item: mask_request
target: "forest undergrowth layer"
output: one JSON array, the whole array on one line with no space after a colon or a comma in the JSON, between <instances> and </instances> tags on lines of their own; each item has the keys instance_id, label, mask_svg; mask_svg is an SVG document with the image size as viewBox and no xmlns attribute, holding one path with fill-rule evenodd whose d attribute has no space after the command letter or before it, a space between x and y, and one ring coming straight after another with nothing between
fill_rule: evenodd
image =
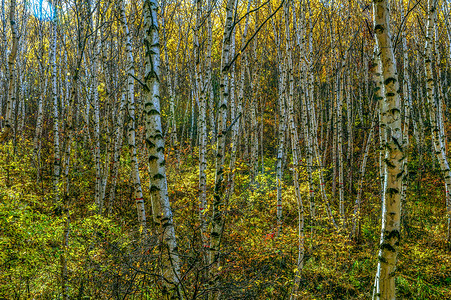
<instances>
[{"instance_id":1,"label":"forest undergrowth layer","mask_svg":"<svg viewBox=\"0 0 451 300\"><path fill-rule=\"evenodd\" d=\"M42 167L41 181L37 183L31 141L21 140L14 146L12 142L0 146L0 183L0 299L58 299L60 295L61 236L65 227L69 228L69 242L66 254L69 292L73 299L158 299L161 283L157 275L160 265L158 244L151 232L144 242L140 241L129 176L131 163L127 148L122 151L116 200L111 215L96 214L93 204L93 174L91 158L83 146L73 147L74 163L70 180L73 191L68 200L68 212L61 212L46 191L51 190L51 167ZM225 219L220 264L212 266L202 263L206 250L202 242L197 211L198 176L196 148L182 152L180 162L172 150L167 156L169 195L173 210L182 266L181 271L183 291L188 299L201 298L212 290L219 292L221 299L287 299L292 288L298 248L298 215L293 186L286 185L283 189L285 215L282 234L276 237L276 183L273 159L266 159L254 183L250 183L249 168L243 160L237 163L234 193L226 204ZM377 175L369 171L362 201L361 235L358 240L350 240L347 234L333 230L325 218L312 219L306 209L304 267L302 271L299 292L300 299L368 299L371 294L377 260L380 226L380 199ZM410 178L407 201L403 205L404 215L396 281L398 299L451 299L451 259L446 241L446 224L441 181L438 172L419 172ZM214 165L207 166L207 189L212 191L214 184ZM43 165L51 164L51 145L43 145ZM304 198L308 195L305 170L301 170L301 191ZM148 174L147 167L141 166L142 182L147 182ZM325 216L323 204L318 202L318 216ZM148 186L143 186L144 198L149 199ZM347 199L347 209L351 210L352 199ZM284 181L290 182L289 172ZM425 164L434 168L433 162ZM332 198L332 207L337 205Z\"/></svg>"}]
</instances>

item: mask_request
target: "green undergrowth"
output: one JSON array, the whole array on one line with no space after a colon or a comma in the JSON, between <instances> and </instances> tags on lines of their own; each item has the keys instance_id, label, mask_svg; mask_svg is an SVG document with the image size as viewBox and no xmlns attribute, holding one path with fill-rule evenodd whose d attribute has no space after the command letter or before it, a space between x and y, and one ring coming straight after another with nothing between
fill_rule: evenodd
<instances>
[{"instance_id":1,"label":"green undergrowth","mask_svg":"<svg viewBox=\"0 0 451 300\"><path fill-rule=\"evenodd\" d=\"M170 151L167 161L169 191L181 256L184 287L190 299L196 292L199 300L211 288L221 293L223 299L287 299L292 291L299 245L303 244L303 266L298 294L300 299L368 299L372 293L380 231L379 179L370 172L364 187L360 239L349 240L350 217L344 230L336 231L332 226L320 197L316 198L316 218L312 218L309 207L306 169L300 169L300 186L305 210L301 211L296 201L290 171L285 172L283 186L283 229L281 235L276 238L276 187L275 160L268 158L260 168L260 174L253 180L246 161L238 160L235 172L235 189L225 206L225 226L219 265L209 266L209 278L205 278L206 265L202 263L202 255L206 254L199 228L197 151L182 152L180 162ZM116 201L110 216L97 216L93 202L94 176L90 154L82 147L74 149L72 186L73 192L69 202L70 211L68 215L58 210L58 203L54 203L52 195L51 169L42 171L41 182L37 183L31 143L24 140L16 154L12 154L12 144L0 145L1 156L9 158L0 161L0 286L0 298L13 299L60 299L60 263L63 255L68 263L68 284L70 297L83 299L128 298L159 299L159 281L153 277L158 271L158 251L150 242L144 246L140 244L130 180L130 159L125 148L122 154ZM451 299L451 256L445 240L446 224L442 182L435 174L412 178L407 201L402 205L405 212L396 278L398 299ZM214 163L210 157L207 172L208 201L211 206L215 178ZM147 210L150 215L147 167L140 165ZM62 233L69 227L69 244L66 254L62 250ZM305 222L303 233L304 239L300 239L298 221L302 211ZM347 191L346 207L349 215L355 197ZM333 213L337 220L337 200L329 194ZM43 155L43 165L51 165L50 157ZM211 216L212 206L204 212L207 219ZM225 169L225 176L229 177L231 170Z\"/></svg>"}]
</instances>

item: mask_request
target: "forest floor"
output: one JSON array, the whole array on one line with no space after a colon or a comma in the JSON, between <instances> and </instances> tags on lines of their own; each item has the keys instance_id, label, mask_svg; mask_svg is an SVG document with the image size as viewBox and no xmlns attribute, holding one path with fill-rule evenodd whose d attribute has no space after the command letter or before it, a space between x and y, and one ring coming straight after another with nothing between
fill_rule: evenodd
<instances>
[{"instance_id":1,"label":"forest floor","mask_svg":"<svg viewBox=\"0 0 451 300\"><path fill-rule=\"evenodd\" d=\"M288 173L286 177L283 195L284 225L282 235L275 237L276 211L276 197L274 161L268 158L262 172L251 185L249 171L245 162L239 162L236 170L235 191L226 208L221 265L213 268L216 288L222 291L223 299L287 299L291 292L298 254L299 237L298 228L298 211ZM51 198L51 154L43 159L41 182L37 183L31 143L24 140L18 147L15 155L7 155L12 149L11 144L1 146L0 179L0 298L11 299L58 299L59 263L61 256L61 236L67 220L61 212L56 211ZM130 275L132 270L143 268L138 261L126 263L110 255L107 245L113 245L132 253L136 237L136 220L134 204L130 199L131 189L129 179L130 162L125 150L122 155L117 197L111 217L96 216L93 207L93 173L88 152L82 148L77 148L73 167L72 184L73 191L69 214L70 226L68 261L70 290L74 295L81 291L90 299L104 298L113 279L125 285L135 283L134 295L145 295L147 299L157 299L153 290ZM306 196L305 213L304 266L301 273L299 299L368 299L371 295L376 267L380 228L380 209L377 177L370 173L363 198L360 240L349 240L349 219L346 228L340 231L333 230L325 216L323 205L318 197L315 222L310 217ZM403 204L404 216L396 281L398 299L451 299L451 253L446 240L446 221L442 181L433 174L417 176L411 180L407 201ZM173 211L185 278L185 289L189 295L206 288L195 277L192 264L201 243L195 239L199 234L197 200L198 173L196 152L182 154L182 161L176 163L173 154L169 154L167 168L170 199ZM211 196L214 180L213 165L208 165L207 184ZM144 165L141 169L143 182L148 182L147 169ZM356 195L348 195L347 203L349 212ZM304 179L301 184L302 195L307 195L307 184ZM143 184L145 199L149 199L147 184ZM331 206L336 209L337 202L331 196Z\"/></svg>"}]
</instances>

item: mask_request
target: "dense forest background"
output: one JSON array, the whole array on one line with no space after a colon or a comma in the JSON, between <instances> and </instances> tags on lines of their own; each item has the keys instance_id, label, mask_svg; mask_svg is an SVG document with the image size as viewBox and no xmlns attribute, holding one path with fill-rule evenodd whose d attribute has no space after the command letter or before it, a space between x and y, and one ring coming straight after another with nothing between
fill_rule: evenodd
<instances>
[{"instance_id":1,"label":"dense forest background","mask_svg":"<svg viewBox=\"0 0 451 300\"><path fill-rule=\"evenodd\" d=\"M0 60L0 299L369 299L451 299L450 221L451 217L451 173L448 162L451 103L451 47L450 2L442 0L223 0L190 1L122 0L1 0Z\"/></svg>"}]
</instances>

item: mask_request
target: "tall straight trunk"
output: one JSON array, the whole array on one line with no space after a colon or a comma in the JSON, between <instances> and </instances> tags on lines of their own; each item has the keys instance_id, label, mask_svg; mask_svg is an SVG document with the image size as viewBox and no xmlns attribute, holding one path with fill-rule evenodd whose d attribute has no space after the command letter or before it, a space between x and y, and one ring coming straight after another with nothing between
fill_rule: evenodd
<instances>
[{"instance_id":1,"label":"tall straight trunk","mask_svg":"<svg viewBox=\"0 0 451 300\"><path fill-rule=\"evenodd\" d=\"M308 100L311 95L309 94L313 92L309 87L309 76L301 79L305 93L301 97L301 124L303 124L304 138L306 149L306 154L307 170L309 189L309 197L311 234L313 234L316 215L315 193L317 188L315 182L313 174L315 166L314 167L313 148L313 144L311 132L309 129L311 125L310 125L308 113ZM301 68L301 72L308 75L308 66L304 64Z\"/></svg>"},{"instance_id":2,"label":"tall straight trunk","mask_svg":"<svg viewBox=\"0 0 451 300\"><path fill-rule=\"evenodd\" d=\"M83 112L84 122L84 140L85 144L88 140L90 144L91 143L90 124L90 119L92 91L92 84L90 83L92 79L88 72L88 68L85 68L85 76L87 79L89 83L86 87L87 92L86 90L85 108ZM84 59L86 64L89 65L88 61L87 60L87 53L84 54Z\"/></svg>"},{"instance_id":3,"label":"tall straight trunk","mask_svg":"<svg viewBox=\"0 0 451 300\"><path fill-rule=\"evenodd\" d=\"M293 167L295 192L298 204L302 207L302 199L300 194L299 181L299 152L300 152L298 148L299 144L297 122L295 122L294 97L294 88L293 69L292 54L289 27L289 8L287 4L285 5L286 35L286 50L287 56L286 61L286 72L288 83L288 88L285 99L286 99L288 111L288 119L291 144L292 152L292 159Z\"/></svg>"},{"instance_id":4,"label":"tall straight trunk","mask_svg":"<svg viewBox=\"0 0 451 300\"><path fill-rule=\"evenodd\" d=\"M78 80L77 76L78 75L74 76L74 81L72 91L70 94L71 98L69 99L67 115L66 120L64 127L65 128L64 132L66 132L65 141L64 165L64 170L63 174L64 178L64 201L67 202L70 192L70 168L71 150L73 141L74 125L75 127L74 118L74 102L78 95L78 85L77 87ZM64 206L68 203L63 203Z\"/></svg>"},{"instance_id":5,"label":"tall straight trunk","mask_svg":"<svg viewBox=\"0 0 451 300\"><path fill-rule=\"evenodd\" d=\"M419 120L418 124L420 125L419 139L417 141L418 145L419 157L419 162L421 166L423 162L423 155L425 148L425 132L424 134L425 128L424 123L428 118L428 117L425 111L425 105L421 105L422 103L422 99L427 98L423 94L423 89L420 87L426 84L421 80L423 76L417 75L416 80L416 86L417 84L416 93L416 100L415 107L420 108L416 111L418 112ZM422 55L421 51L417 51L416 74L421 74L420 69L420 62L422 61L421 57Z\"/></svg>"},{"instance_id":6,"label":"tall straight trunk","mask_svg":"<svg viewBox=\"0 0 451 300\"><path fill-rule=\"evenodd\" d=\"M120 1L118 4L119 7L123 30L125 34L126 44L126 52L127 60L126 64L127 72L127 96L129 124L128 131L128 142L131 159L131 170L133 181L134 196L136 205L139 227L139 232L145 237L147 232L145 206L140 177L136 143L136 138L135 99L135 94L134 79L135 75L134 64L134 60L132 48L131 34L129 30L125 10L124 1Z\"/></svg>"},{"instance_id":7,"label":"tall straight trunk","mask_svg":"<svg viewBox=\"0 0 451 300\"><path fill-rule=\"evenodd\" d=\"M227 0L226 9L226 19L224 28L221 61L221 78L220 89L221 93L220 98L217 134L216 161L216 170L213 205L213 211L210 247L210 255L209 259L210 263L216 262L219 257L220 246L224 223L224 175L225 150L226 140L227 116L229 97L229 75L230 67L228 64L230 52L233 19L233 15L235 4L235 0Z\"/></svg>"},{"instance_id":8,"label":"tall straight trunk","mask_svg":"<svg viewBox=\"0 0 451 300\"><path fill-rule=\"evenodd\" d=\"M288 81L288 91L286 95L288 114L288 119L292 153L293 175L293 180L298 211L298 255L296 265L294 281L290 299L297 299L298 295L298 290L301 278L301 274L304 262L304 243L305 239L304 232L304 209L303 202L300 191L299 180L299 151L298 146L299 146L297 122L295 122L294 99L294 94L293 61L290 34L290 19L289 2L285 2L284 5L285 32L286 44L286 58L287 62L285 66L287 69L286 73Z\"/></svg>"},{"instance_id":9,"label":"tall straight trunk","mask_svg":"<svg viewBox=\"0 0 451 300\"><path fill-rule=\"evenodd\" d=\"M16 0L11 0L9 18L10 16L10 24L12 36L12 47L7 61L9 82L8 80L8 92L7 96L6 105L5 121L4 128L0 135L0 142L5 141L9 137L11 133L13 120L12 119L12 115L13 107L15 103L15 86L14 82L15 64L18 49L19 39L15 17ZM3 37L6 38L6 31ZM7 44L5 39L5 48ZM2 2L2 7L4 6Z\"/></svg>"},{"instance_id":10,"label":"tall straight trunk","mask_svg":"<svg viewBox=\"0 0 451 300\"><path fill-rule=\"evenodd\" d=\"M257 109L258 105L258 99L259 79L258 81L259 73L259 66L257 54L256 49L258 39L255 39L252 44L253 44L252 51L249 52L253 62L252 67L248 64L251 97L250 104L250 139L251 141L250 145L251 150L250 157L251 179L252 182L255 183L258 172L258 150L259 146L258 131L258 113ZM258 23L258 18L259 14L257 10L256 15L256 23Z\"/></svg>"},{"instance_id":11,"label":"tall straight trunk","mask_svg":"<svg viewBox=\"0 0 451 300\"><path fill-rule=\"evenodd\" d=\"M145 0L143 4L143 26L145 34L144 38L145 56L145 79L147 87L144 91L144 120L146 128L146 140L149 156L150 191L151 195L153 212L160 225L159 229L160 241L162 245L162 272L164 289L163 293L165 297L183 299L181 292L180 281L180 262L178 251L172 212L170 205L168 194L164 152L164 145L163 132L161 124L160 93L160 48L158 32L158 2L155 0Z\"/></svg>"},{"instance_id":12,"label":"tall straight trunk","mask_svg":"<svg viewBox=\"0 0 451 300\"><path fill-rule=\"evenodd\" d=\"M8 82L9 75L7 48L8 39L7 36L7 21L5 15L5 0L2 0L1 3L1 16L0 14L2 25L2 47L1 57L2 61L1 62L5 68L5 73L1 72L0 80L4 80L7 86ZM0 110L3 114L3 106L4 100L7 104L8 93L4 94L2 93L0 96ZM0 120L0 129L3 129L3 117ZM0 132L0 142L2 135ZM10 4L10 9L12 8Z\"/></svg>"},{"instance_id":13,"label":"tall straight trunk","mask_svg":"<svg viewBox=\"0 0 451 300\"><path fill-rule=\"evenodd\" d=\"M38 105L36 128L34 140L34 145L33 154L35 162L36 170L37 181L40 182L40 168L41 160L40 158L41 146L42 126L44 114L44 109L43 111L45 97L44 96L46 92L47 88L48 76L45 76L44 82L41 81L40 84L41 92L39 96ZM44 76L44 69L41 65L40 70L41 76Z\"/></svg>"},{"instance_id":14,"label":"tall straight trunk","mask_svg":"<svg viewBox=\"0 0 451 300\"><path fill-rule=\"evenodd\" d=\"M387 138L385 145L384 174L384 189L382 197L382 223L378 266L375 281L375 286L373 295L373 299L395 299L395 279L397 258L400 236L401 198L402 181L404 176L403 172L404 150L401 123L401 104L399 92L399 84L390 30L389 4L387 0L373 0L374 26L374 30L376 34L376 42L380 53L385 92L384 96L387 109L385 113Z\"/></svg>"},{"instance_id":15,"label":"tall straight trunk","mask_svg":"<svg viewBox=\"0 0 451 300\"><path fill-rule=\"evenodd\" d=\"M100 179L98 183L98 191L99 213L104 214L106 187L110 169L109 167L111 155L112 141L110 132L111 124L110 120L111 102L109 101L105 101L103 106L104 116L100 120L101 108L101 101L99 93L99 87L104 87L106 93L108 94L109 84L107 69L105 64L107 59L106 56L105 45L107 42L104 37L104 26L100 26L104 23L105 12L108 11L109 2L103 5L99 2L97 7L96 24L96 28L94 32L99 33L94 35L98 41L94 46L97 66L94 70L96 73L96 78L97 84L95 89L97 105L95 107L95 128L96 132L99 127L99 139L96 138L96 143L99 142L99 160L96 159L96 164L99 163L99 175ZM100 152L102 141L103 139L105 146L103 152L103 156ZM97 115L99 115L98 124L97 121Z\"/></svg>"},{"instance_id":16,"label":"tall straight trunk","mask_svg":"<svg viewBox=\"0 0 451 300\"><path fill-rule=\"evenodd\" d=\"M344 228L346 226L345 221L346 216L345 215L344 191L343 172L343 133L342 122L343 90L343 86L344 78L340 78L340 75L337 75L338 79L338 83L339 89L338 93L336 94L337 100L337 145L338 149L337 153L338 157L338 181L339 203L339 212L341 221L340 225Z\"/></svg>"},{"instance_id":17,"label":"tall straight trunk","mask_svg":"<svg viewBox=\"0 0 451 300\"><path fill-rule=\"evenodd\" d=\"M175 103L177 96L176 92L178 85L178 67L179 55L175 55L175 62L173 67L169 61L169 55L167 45L168 45L165 22L165 15L164 8L161 14L162 18L161 22L163 33L163 43L164 53L166 68L166 74L168 83L169 95L169 110L168 133L170 141L170 146L174 149L176 154L177 164L178 165L180 161L180 151L177 136L177 129L175 113ZM177 46L175 53L180 53L180 48L182 40L182 30L179 30Z\"/></svg>"},{"instance_id":18,"label":"tall straight trunk","mask_svg":"<svg viewBox=\"0 0 451 300\"><path fill-rule=\"evenodd\" d=\"M428 0L428 9L427 32L425 48L425 60L424 58L426 76L427 106L430 118L432 139L433 145L441 170L445 183L445 195L447 210L447 219L448 223L447 238L450 241L451 211L451 199L450 195L451 187L451 171L449 165L445 147L444 139L440 138L441 126L444 126L440 121L439 110L438 108L440 104L435 102L435 82L433 74L433 68L432 66L434 58L434 53L436 50L433 46L433 36L435 24L436 12L436 6L435 1Z\"/></svg>"},{"instance_id":19,"label":"tall straight trunk","mask_svg":"<svg viewBox=\"0 0 451 300\"><path fill-rule=\"evenodd\" d=\"M332 149L331 153L332 165L332 172L333 176L332 183L332 199L336 199L337 182L338 168L338 156L337 152L338 148L337 145L338 139L337 126L338 128L337 113L337 108L340 88L339 84L340 78L339 73L340 75L339 60L338 43L336 39L336 30L337 30L332 21L330 23L330 37L332 50L331 65L334 66L333 72L336 74L330 79L331 83L331 90L330 90L332 105L332 110L331 114L332 124L331 131L332 129ZM341 203L339 203L339 215L341 220Z\"/></svg>"},{"instance_id":20,"label":"tall straight trunk","mask_svg":"<svg viewBox=\"0 0 451 300\"><path fill-rule=\"evenodd\" d=\"M258 131L257 108L257 104L256 85L255 78L258 77L257 74L253 74L248 78L254 78L251 81L251 85L250 89L253 95L251 96L250 105L250 144L251 148L250 155L251 181L255 183L258 172ZM251 72L248 73L251 74Z\"/></svg>"},{"instance_id":21,"label":"tall straight trunk","mask_svg":"<svg viewBox=\"0 0 451 300\"><path fill-rule=\"evenodd\" d=\"M192 150L194 146L195 148L196 141L194 140L195 132L195 126L194 128L195 120L195 109L197 96L197 92L195 89L193 92L192 102L191 100L190 122L189 135L190 147L190 151L192 154ZM191 84L191 86L194 86L194 84Z\"/></svg>"},{"instance_id":22,"label":"tall straight trunk","mask_svg":"<svg viewBox=\"0 0 451 300\"><path fill-rule=\"evenodd\" d=\"M332 149L331 153L332 157L332 164L333 168L332 173L333 173L332 184L332 193L331 195L332 199L336 199L337 179L338 168L337 153L337 98L333 96L335 95L332 93L333 100L332 98L332 100L333 104L331 116L332 122ZM335 94L338 94L338 79L336 79L336 87ZM339 208L339 213L341 213L340 206ZM340 218L341 220L341 215Z\"/></svg>"},{"instance_id":23,"label":"tall straight trunk","mask_svg":"<svg viewBox=\"0 0 451 300\"><path fill-rule=\"evenodd\" d=\"M57 65L56 61L57 41L57 26L56 21L52 21L52 39L50 59L51 72L52 92L53 126L54 148L53 181L54 203L59 206L60 194L59 184L61 164L60 159L60 140L59 122L60 124L59 115L59 105L57 89Z\"/></svg>"},{"instance_id":24,"label":"tall straight trunk","mask_svg":"<svg viewBox=\"0 0 451 300\"><path fill-rule=\"evenodd\" d=\"M103 167L101 171L100 199L101 207L101 214L107 213L104 211L105 205L106 193L107 187L107 183L110 173L111 154L113 150L113 136L110 132L110 128L112 127L112 123L105 120L101 127L103 128L107 128L105 135L107 137L107 141L106 146L104 151L104 155L105 159L103 163ZM105 113L107 116L112 114L107 110ZM109 119L108 117L104 119Z\"/></svg>"},{"instance_id":25,"label":"tall straight trunk","mask_svg":"<svg viewBox=\"0 0 451 300\"><path fill-rule=\"evenodd\" d=\"M23 72L19 75L19 86L20 86L19 90L18 105L18 109L17 111L18 113L16 117L18 120L17 125L16 123L17 130L20 134L21 139L23 140L24 132L25 110L25 88L26 88L23 77L24 77ZM26 61L23 63L25 67L26 65Z\"/></svg>"},{"instance_id":26,"label":"tall straight trunk","mask_svg":"<svg viewBox=\"0 0 451 300\"><path fill-rule=\"evenodd\" d=\"M445 22L447 34L448 42L448 56L449 54L448 61L448 70L451 64L451 26L449 21L450 17L449 6L448 8L448 3L447 1L443 1L442 3L442 7L444 16L443 18Z\"/></svg>"},{"instance_id":27,"label":"tall straight trunk","mask_svg":"<svg viewBox=\"0 0 451 300\"><path fill-rule=\"evenodd\" d=\"M230 73L230 119L233 124L231 128L232 134L230 147L231 147L230 159L229 164L229 172L227 176L227 180L225 202L227 206L234 191L235 166L236 164L237 154L238 132L240 128L240 124L239 119L241 118L241 114L242 106L241 108L242 98L242 94L239 94L237 99L235 91L236 90L237 82L235 77L236 73L236 66L232 65ZM231 38L231 49L229 59L230 60L235 56L236 42L236 28L234 28ZM240 86L239 93L244 92L244 86ZM250 6L248 2L248 9Z\"/></svg>"},{"instance_id":28,"label":"tall straight trunk","mask_svg":"<svg viewBox=\"0 0 451 300\"><path fill-rule=\"evenodd\" d=\"M406 31L402 29L401 37L402 41L403 59L403 79L402 83L403 87L403 97L404 103L403 107L404 113L403 141L404 146L406 152L409 145L409 134L410 118L412 103L412 95L410 79L408 68L409 62L407 44ZM401 205L405 203L407 196L407 191L408 183L407 176L404 176L402 184ZM404 174L408 174L407 161L408 163L408 157L406 154L403 164L403 168ZM406 209L403 209L402 220L405 227L406 225ZM404 5L402 1L400 3L402 17L405 18Z\"/></svg>"},{"instance_id":29,"label":"tall straight trunk","mask_svg":"<svg viewBox=\"0 0 451 300\"><path fill-rule=\"evenodd\" d=\"M311 225L311 233L313 233L313 227L315 216L315 185L313 175L314 166L313 165L313 160L312 137L309 130L310 122L309 124L308 107L310 93L313 93L313 79L310 75L309 70L310 48L308 52L305 43L305 39L300 37L305 36L306 26L306 21L305 12L301 11L299 23L297 21L296 11L295 9L294 2L292 2L293 18L293 22L295 29L297 43L301 57L300 62L300 84L304 92L301 95L301 121L306 149L306 155L309 190L309 200ZM309 35L310 44L311 42L311 36ZM301 3L302 6L305 3Z\"/></svg>"},{"instance_id":30,"label":"tall straight trunk","mask_svg":"<svg viewBox=\"0 0 451 300\"><path fill-rule=\"evenodd\" d=\"M305 84L304 82L305 94L301 96L301 124L303 124L303 128L307 160L306 158L307 165L307 169L309 188L309 202L310 210L311 228L313 233L313 228L315 220L315 191L316 189L314 177L313 178L314 167L312 143L312 138L309 131L309 124L307 110L307 102L306 98L310 97L309 90L305 88Z\"/></svg>"},{"instance_id":31,"label":"tall straight trunk","mask_svg":"<svg viewBox=\"0 0 451 300\"><path fill-rule=\"evenodd\" d=\"M199 99L199 113L198 120L199 142L199 213L201 236L203 244L206 245L206 239L205 241L206 233L205 210L207 205L206 190L206 171L207 167L206 152L207 135L206 120L206 106L205 85L202 78L201 61L201 52L199 39L201 26L202 12L202 0L196 0L196 25L194 33L195 65L195 76L197 92Z\"/></svg>"},{"instance_id":32,"label":"tall straight trunk","mask_svg":"<svg viewBox=\"0 0 451 300\"><path fill-rule=\"evenodd\" d=\"M62 206L64 225L62 237L61 271L62 285L62 291L63 299L65 300L69 299L68 275L67 258L66 258L69 246L70 220L70 198L71 194L70 189L71 178L70 177L71 152L71 148L73 141L75 124L74 111L74 103L78 96L79 85L78 84L78 70L76 70L72 81L71 91L66 92L68 102L66 116L66 121L64 124L64 131L66 132L65 141L64 166L64 170L63 174L64 178L63 182L64 184L64 192L62 202ZM77 61L80 59L77 56Z\"/></svg>"},{"instance_id":33,"label":"tall straight trunk","mask_svg":"<svg viewBox=\"0 0 451 300\"><path fill-rule=\"evenodd\" d=\"M347 157L348 165L352 167L352 161L354 152L353 149L353 138L354 140L353 131L353 108L352 110L353 103L351 95L351 71L348 71L347 74L346 97L346 102L347 124L348 142L347 153ZM350 172L352 175L352 168L350 168ZM352 177L351 180L352 182ZM351 190L353 189L348 189Z\"/></svg>"},{"instance_id":34,"label":"tall straight trunk","mask_svg":"<svg viewBox=\"0 0 451 300\"><path fill-rule=\"evenodd\" d=\"M236 163L238 152L238 148L240 140L240 135L239 135L241 128L242 111L243 111L242 105L244 100L245 76L245 71L243 67L240 73L240 80L238 81L239 87L238 95L236 103L236 112L231 122L235 122L232 127L231 148L231 157L229 166L230 170L228 177L227 190L227 202L234 193L236 168Z\"/></svg>"},{"instance_id":35,"label":"tall straight trunk","mask_svg":"<svg viewBox=\"0 0 451 300\"><path fill-rule=\"evenodd\" d=\"M100 145L100 106L98 90L97 63L96 53L93 53L93 60L91 72L92 74L92 81L91 85L92 93L93 97L92 102L94 113L94 141L93 149L95 169L96 173L95 190L95 202L97 209L98 213L101 213L102 208L101 197L100 188L101 190L101 168ZM93 52L98 52L94 50Z\"/></svg>"},{"instance_id":36,"label":"tall straight trunk","mask_svg":"<svg viewBox=\"0 0 451 300\"><path fill-rule=\"evenodd\" d=\"M93 34L91 37L91 55L89 58L91 66L90 70L91 74L90 94L92 98L94 130L92 151L94 159L94 163L96 175L95 180L95 193L94 197L97 213L102 213L101 192L102 175L101 168L100 145L100 105L98 89L98 85L99 81L98 76L98 62L100 54L100 50L97 19L95 25L94 23L92 14L89 18L90 26ZM89 11L97 8L91 4L95 0L87 0L87 7ZM89 121L89 110L86 115ZM89 103L87 103L87 107L89 107ZM89 133L89 125L87 130Z\"/></svg>"},{"instance_id":37,"label":"tall straight trunk","mask_svg":"<svg viewBox=\"0 0 451 300\"><path fill-rule=\"evenodd\" d=\"M440 141L444 146L446 156L447 154L447 138L445 132L445 128L444 121L445 123L444 106L444 101L448 93L443 91L443 89L445 86L445 79L442 75L442 69L445 69L441 59L440 51L439 46L439 29L436 25L437 21L437 16L438 12L435 12L434 23L434 40L435 58L437 82L436 81L437 97L437 108L438 106L437 115L437 121L439 125L440 131ZM439 10L439 7L436 7L436 10ZM438 3L436 0L436 6Z\"/></svg>"},{"instance_id":38,"label":"tall straight trunk","mask_svg":"<svg viewBox=\"0 0 451 300\"><path fill-rule=\"evenodd\" d=\"M214 94L212 82L212 39L213 35L212 32L213 24L213 20L211 16L213 8L213 0L207 0L208 9L207 22L207 40L206 63L206 70L205 74L207 99L209 113L210 131L210 140L213 144L216 140L216 127L214 105Z\"/></svg>"},{"instance_id":39,"label":"tall straight trunk","mask_svg":"<svg viewBox=\"0 0 451 300\"><path fill-rule=\"evenodd\" d=\"M278 99L279 109L278 141L277 155L276 170L277 196L277 210L276 214L277 220L277 233L278 237L282 232L283 216L283 201L282 197L283 177L283 164L285 143L286 125L286 112L285 108L286 86L286 69L283 63L279 63L279 68L280 72L278 93L279 95Z\"/></svg>"},{"instance_id":40,"label":"tall straight trunk","mask_svg":"<svg viewBox=\"0 0 451 300\"><path fill-rule=\"evenodd\" d=\"M354 175L353 171L354 153L354 131L353 133L354 128L353 123L354 125L353 102L351 95L351 70L348 70L347 75L347 81L345 91L346 89L346 101L347 123L347 141L348 145L346 154L346 158L348 169L347 182L348 180L348 191L351 191L351 195L354 188L353 175Z\"/></svg>"},{"instance_id":41,"label":"tall straight trunk","mask_svg":"<svg viewBox=\"0 0 451 300\"><path fill-rule=\"evenodd\" d=\"M61 158L60 149L60 132L59 128L60 124L59 115L59 105L57 79L57 64L56 60L57 44L57 24L56 19L52 21L52 39L50 59L49 59L51 70L53 117L54 153L53 184L54 202L62 216L61 218L65 221L66 224L63 231L63 235L61 243L61 254L60 258L61 278L61 291L63 300L68 300L68 285L67 264L66 257L68 241L68 216L63 214L63 211L66 211L66 205L65 196L62 203L60 200L60 181L61 163L60 156ZM56 6L55 4L54 14L57 14Z\"/></svg>"}]
</instances>

